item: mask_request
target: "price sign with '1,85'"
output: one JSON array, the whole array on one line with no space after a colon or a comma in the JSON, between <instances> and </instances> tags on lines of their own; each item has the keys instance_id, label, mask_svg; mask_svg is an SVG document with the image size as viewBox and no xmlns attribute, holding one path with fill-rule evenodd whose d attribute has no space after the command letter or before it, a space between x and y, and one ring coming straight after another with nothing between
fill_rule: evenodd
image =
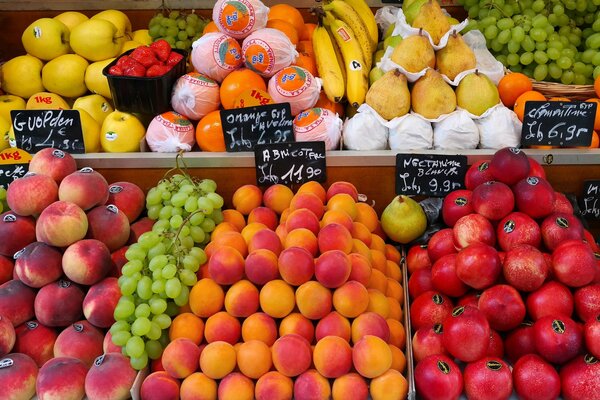
<instances>
[{"instance_id":1,"label":"price sign with '1,85'","mask_svg":"<svg viewBox=\"0 0 600 400\"><path fill-rule=\"evenodd\" d=\"M319 142L294 142L255 146L255 164L256 168L257 184L263 186L267 186L275 184L289 184L302 183L313 180L320 182L324 182L326 178L325 145L322 141Z\"/></svg>"}]
</instances>

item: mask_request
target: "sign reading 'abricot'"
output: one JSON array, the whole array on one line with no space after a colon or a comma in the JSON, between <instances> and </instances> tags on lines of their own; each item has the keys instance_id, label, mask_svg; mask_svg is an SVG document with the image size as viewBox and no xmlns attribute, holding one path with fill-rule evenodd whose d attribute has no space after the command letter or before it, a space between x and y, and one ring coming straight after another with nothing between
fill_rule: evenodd
<instances>
[{"instance_id":1,"label":"sign reading 'abricot'","mask_svg":"<svg viewBox=\"0 0 600 400\"><path fill-rule=\"evenodd\" d=\"M313 180L323 183L326 179L326 154L324 141L316 141L314 142L301 142L283 143L267 145L260 145L255 147L255 164L256 168L257 184L263 186L267 186L275 184L291 184L302 183Z\"/></svg>"},{"instance_id":2,"label":"sign reading 'abricot'","mask_svg":"<svg viewBox=\"0 0 600 400\"><path fill-rule=\"evenodd\" d=\"M16 142L15 147L22 149L29 153L33 154L47 147L58 149L72 153L85 153L85 149L82 128L79 111L75 110L11 110L12 123Z\"/></svg>"},{"instance_id":3,"label":"sign reading 'abricot'","mask_svg":"<svg viewBox=\"0 0 600 400\"><path fill-rule=\"evenodd\" d=\"M415 195L443 196L454 190L462 188L464 184L464 179L467 169L467 157L459 155L415 154L396 154L396 194Z\"/></svg>"}]
</instances>

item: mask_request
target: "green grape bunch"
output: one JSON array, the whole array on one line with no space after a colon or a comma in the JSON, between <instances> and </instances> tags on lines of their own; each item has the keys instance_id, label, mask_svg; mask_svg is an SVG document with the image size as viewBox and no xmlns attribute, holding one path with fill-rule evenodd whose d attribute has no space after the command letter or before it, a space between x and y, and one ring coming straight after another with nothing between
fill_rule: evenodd
<instances>
[{"instance_id":1,"label":"green grape bunch","mask_svg":"<svg viewBox=\"0 0 600 400\"><path fill-rule=\"evenodd\" d=\"M560 82L564 84L575 84L579 85L592 84L600 74L600 0L458 0L468 13L469 23L465 31L476 29L482 32L486 39L487 46L497 59L513 72L521 72L538 81Z\"/></svg>"},{"instance_id":2,"label":"green grape bunch","mask_svg":"<svg viewBox=\"0 0 600 400\"><path fill-rule=\"evenodd\" d=\"M189 13L177 10L168 11L156 13L150 20L148 27L149 34L153 41L160 39L164 39L174 48L191 51L191 46L193 42L202 36L203 31L209 20L194 13L194 9Z\"/></svg>"}]
</instances>

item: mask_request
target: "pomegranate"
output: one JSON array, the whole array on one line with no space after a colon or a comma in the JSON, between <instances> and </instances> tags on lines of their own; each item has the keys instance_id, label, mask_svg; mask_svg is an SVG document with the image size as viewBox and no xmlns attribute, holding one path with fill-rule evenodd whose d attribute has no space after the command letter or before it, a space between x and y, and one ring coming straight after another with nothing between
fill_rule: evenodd
<instances>
[{"instance_id":1,"label":"pomegranate","mask_svg":"<svg viewBox=\"0 0 600 400\"><path fill-rule=\"evenodd\" d=\"M560 374L563 398L566 400L600 400L600 362L596 357L589 355L577 357L561 369Z\"/></svg>"},{"instance_id":2,"label":"pomegranate","mask_svg":"<svg viewBox=\"0 0 600 400\"><path fill-rule=\"evenodd\" d=\"M509 398L512 393L513 387L511 370L507 364L498 357L486 357L468 364L465 368L463 373L464 383L464 388L467 398L471 400L504 400Z\"/></svg>"},{"instance_id":3,"label":"pomegranate","mask_svg":"<svg viewBox=\"0 0 600 400\"><path fill-rule=\"evenodd\" d=\"M483 289L494 284L498 278L502 270L501 262L496 249L489 245L481 243L473 243L459 251L455 261L456 269L456 273L459 279L469 286L476 289Z\"/></svg>"},{"instance_id":4,"label":"pomegranate","mask_svg":"<svg viewBox=\"0 0 600 400\"><path fill-rule=\"evenodd\" d=\"M580 240L569 240L562 243L555 248L552 254L552 258L553 274L554 278L568 286L573 287L581 287L590 283L595 279L597 264L594 254L588 245Z\"/></svg>"},{"instance_id":5,"label":"pomegranate","mask_svg":"<svg viewBox=\"0 0 600 400\"><path fill-rule=\"evenodd\" d=\"M432 291L427 291L418 296L411 304L410 309L410 316L413 329L417 330L422 327L432 326L438 323L442 323L446 317L452 313L453 304L450 298L438 292Z\"/></svg>"},{"instance_id":6,"label":"pomegranate","mask_svg":"<svg viewBox=\"0 0 600 400\"><path fill-rule=\"evenodd\" d=\"M455 224L452 229L453 233L454 244L460 249L467 247L470 243L483 243L492 246L494 245L496 240L495 235L495 229L489 220L482 215L473 213L460 218Z\"/></svg>"},{"instance_id":7,"label":"pomegranate","mask_svg":"<svg viewBox=\"0 0 600 400\"><path fill-rule=\"evenodd\" d=\"M511 186L529 175L530 167L530 163L526 154L518 148L511 147L507 147L499 150L495 153L490 162L489 168L492 175L496 180Z\"/></svg>"},{"instance_id":8,"label":"pomegranate","mask_svg":"<svg viewBox=\"0 0 600 400\"><path fill-rule=\"evenodd\" d=\"M452 228L458 219L463 216L474 212L472 204L472 191L468 190L455 190L447 195L444 199L442 205L442 217L445 224Z\"/></svg>"},{"instance_id":9,"label":"pomegranate","mask_svg":"<svg viewBox=\"0 0 600 400\"><path fill-rule=\"evenodd\" d=\"M504 358L504 344L502 338L498 332L490 328L490 340L488 348L486 355L487 357L491 357Z\"/></svg>"},{"instance_id":10,"label":"pomegranate","mask_svg":"<svg viewBox=\"0 0 600 400\"><path fill-rule=\"evenodd\" d=\"M414 376L416 389L420 396L424 400L453 400L458 399L463 390L463 379L462 374L459 368L452 359L444 355L431 355L420 361L416 366L414 372Z\"/></svg>"},{"instance_id":11,"label":"pomegranate","mask_svg":"<svg viewBox=\"0 0 600 400\"><path fill-rule=\"evenodd\" d=\"M442 342L447 351L453 356L458 359L465 362L471 362L479 359L485 356L489 347L490 335L490 326L484 314L477 308L468 306L464 307L457 307L453 309L451 314L444 319L443 324L443 329Z\"/></svg>"},{"instance_id":12,"label":"pomegranate","mask_svg":"<svg viewBox=\"0 0 600 400\"><path fill-rule=\"evenodd\" d=\"M549 269L542 252L530 245L526 244L521 244L507 251L505 257L503 264L503 274L506 281L516 289L522 291L529 292L537 289L542 286L549 273Z\"/></svg>"},{"instance_id":13,"label":"pomegranate","mask_svg":"<svg viewBox=\"0 0 600 400\"><path fill-rule=\"evenodd\" d=\"M581 351L583 343L582 332L581 327L570 318L563 316L550 315L539 319L534 324L534 342L537 352L549 362L558 364L562 364L572 359Z\"/></svg>"},{"instance_id":14,"label":"pomegranate","mask_svg":"<svg viewBox=\"0 0 600 400\"><path fill-rule=\"evenodd\" d=\"M427 247L427 252L431 263L435 262L438 259L447 254L456 253L453 235L453 230L450 228L446 228L438 231L433 234L429 240Z\"/></svg>"},{"instance_id":15,"label":"pomegranate","mask_svg":"<svg viewBox=\"0 0 600 400\"><path fill-rule=\"evenodd\" d=\"M508 334L504 342L505 352L509 361L513 363L526 354L537 354L537 350L535 348L533 330L533 324L529 322L524 322L517 328Z\"/></svg>"},{"instance_id":16,"label":"pomegranate","mask_svg":"<svg viewBox=\"0 0 600 400\"><path fill-rule=\"evenodd\" d=\"M541 244L541 231L538 223L525 213L519 212L513 212L509 214L498 223L496 235L499 247L506 252L518 244L528 244L537 248L539 248Z\"/></svg>"},{"instance_id":17,"label":"pomegranate","mask_svg":"<svg viewBox=\"0 0 600 400\"><path fill-rule=\"evenodd\" d=\"M538 355L534 354L527 354L520 358L513 366L513 382L515 391L519 398L525 400L555 400L560 394L561 387L559 375L555 368Z\"/></svg>"},{"instance_id":18,"label":"pomegranate","mask_svg":"<svg viewBox=\"0 0 600 400\"><path fill-rule=\"evenodd\" d=\"M501 182L494 181L490 181L476 187L472 193L472 207L475 212L491 220L496 221L501 219L513 211L515 200L513 193L509 186Z\"/></svg>"},{"instance_id":19,"label":"pomegranate","mask_svg":"<svg viewBox=\"0 0 600 400\"><path fill-rule=\"evenodd\" d=\"M417 330L413 336L412 342L413 356L416 362L419 362L428 356L438 354L449 355L442 343L443 326L441 324L437 324L429 327L423 327Z\"/></svg>"},{"instance_id":20,"label":"pomegranate","mask_svg":"<svg viewBox=\"0 0 600 400\"><path fill-rule=\"evenodd\" d=\"M479 299L479 308L487 318L491 328L500 331L508 331L514 329L522 323L525 317L526 311L525 305L518 291L510 285L499 284L484 290Z\"/></svg>"},{"instance_id":21,"label":"pomegranate","mask_svg":"<svg viewBox=\"0 0 600 400\"><path fill-rule=\"evenodd\" d=\"M455 264L457 256L456 254L448 254L438 259L433 265L431 271L431 282L434 289L448 296L459 297L465 294L469 288L463 281L458 278Z\"/></svg>"},{"instance_id":22,"label":"pomegranate","mask_svg":"<svg viewBox=\"0 0 600 400\"><path fill-rule=\"evenodd\" d=\"M467 190L473 190L479 185L494 179L489 168L489 160L481 160L471 165L467 171L465 175L465 186Z\"/></svg>"},{"instance_id":23,"label":"pomegranate","mask_svg":"<svg viewBox=\"0 0 600 400\"><path fill-rule=\"evenodd\" d=\"M583 239L583 226L579 219L572 214L560 213L552 213L544 219L541 225L541 232L544 245L552 252L557 246L565 241L572 239L581 240Z\"/></svg>"},{"instance_id":24,"label":"pomegranate","mask_svg":"<svg viewBox=\"0 0 600 400\"><path fill-rule=\"evenodd\" d=\"M458 299L456 303L456 306L468 306L466 305L472 306L476 308L478 308L478 303L481 292L475 291L471 291Z\"/></svg>"},{"instance_id":25,"label":"pomegranate","mask_svg":"<svg viewBox=\"0 0 600 400\"><path fill-rule=\"evenodd\" d=\"M526 302L527 311L530 317L535 321L548 315L558 315L571 316L574 308L574 299L570 290L564 285L555 281L549 281L528 296Z\"/></svg>"}]
</instances>

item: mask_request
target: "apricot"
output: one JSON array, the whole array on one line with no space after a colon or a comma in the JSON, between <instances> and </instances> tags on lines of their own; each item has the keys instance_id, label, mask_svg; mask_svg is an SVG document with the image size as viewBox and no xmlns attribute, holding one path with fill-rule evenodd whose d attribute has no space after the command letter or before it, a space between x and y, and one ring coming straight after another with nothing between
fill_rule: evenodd
<instances>
[{"instance_id":1,"label":"apricot","mask_svg":"<svg viewBox=\"0 0 600 400\"><path fill-rule=\"evenodd\" d=\"M376 290L383 294L387 291L387 278L384 273L377 269L372 268L370 278L368 283L367 288Z\"/></svg>"},{"instance_id":2,"label":"apricot","mask_svg":"<svg viewBox=\"0 0 600 400\"><path fill-rule=\"evenodd\" d=\"M223 221L230 223L235 227L238 232L242 231L246 224L246 221L244 215L238 211L234 209L226 209L222 211Z\"/></svg>"},{"instance_id":3,"label":"apricot","mask_svg":"<svg viewBox=\"0 0 600 400\"><path fill-rule=\"evenodd\" d=\"M320 253L324 253L331 250L339 250L347 254L351 252L353 245L352 235L348 229L342 225L337 223L331 223L322 227L317 236Z\"/></svg>"},{"instance_id":4,"label":"apricot","mask_svg":"<svg viewBox=\"0 0 600 400\"><path fill-rule=\"evenodd\" d=\"M258 232L264 229L268 229L268 227L262 223L258 222L251 222L253 223L249 223L242 229L241 234L247 244L248 244L254 235Z\"/></svg>"},{"instance_id":5,"label":"apricot","mask_svg":"<svg viewBox=\"0 0 600 400\"><path fill-rule=\"evenodd\" d=\"M194 342L186 338L177 338L170 342L165 348L162 355L162 365L167 372L173 377L179 379L185 378L193 373L197 370L200 356L200 349ZM112 355L116 353L108 353Z\"/></svg>"},{"instance_id":6,"label":"apricot","mask_svg":"<svg viewBox=\"0 0 600 400\"><path fill-rule=\"evenodd\" d=\"M313 341L315 333L315 329L311 320L306 317L300 313L292 313L287 316L281 320L279 327L279 336L295 333L303 337L310 343Z\"/></svg>"},{"instance_id":7,"label":"apricot","mask_svg":"<svg viewBox=\"0 0 600 400\"><path fill-rule=\"evenodd\" d=\"M258 379L255 386L255 396L257 400L270 400L274 399L285 400L291 400L293 395L293 380L277 371L269 371Z\"/></svg>"},{"instance_id":8,"label":"apricot","mask_svg":"<svg viewBox=\"0 0 600 400\"><path fill-rule=\"evenodd\" d=\"M224 341L233 345L238 341L241 334L241 325L238 319L224 311L221 311L211 316L206 320L204 334L206 341L209 343L216 341Z\"/></svg>"},{"instance_id":9,"label":"apricot","mask_svg":"<svg viewBox=\"0 0 600 400\"><path fill-rule=\"evenodd\" d=\"M232 203L234 208L242 214L247 216L254 208L261 206L262 202L263 195L261 190L257 186L250 184L246 184L236 189L232 196Z\"/></svg>"},{"instance_id":10,"label":"apricot","mask_svg":"<svg viewBox=\"0 0 600 400\"><path fill-rule=\"evenodd\" d=\"M293 191L288 187L279 183L274 185L270 186L264 191L263 196L263 203L278 214L281 214L285 209L289 207L291 201L294 195Z\"/></svg>"},{"instance_id":11,"label":"apricot","mask_svg":"<svg viewBox=\"0 0 600 400\"><path fill-rule=\"evenodd\" d=\"M230 285L238 281L243 277L245 265L244 258L240 252L234 248L226 245L222 245L215 249L208 261L208 271L213 280L220 285Z\"/></svg>"},{"instance_id":12,"label":"apricot","mask_svg":"<svg viewBox=\"0 0 600 400\"><path fill-rule=\"evenodd\" d=\"M370 393L373 400L380 400L405 399L408 393L408 384L406 378L401 373L393 369L391 369L372 380L370 386Z\"/></svg>"},{"instance_id":13,"label":"apricot","mask_svg":"<svg viewBox=\"0 0 600 400\"><path fill-rule=\"evenodd\" d=\"M332 396L333 400L364 400L368 399L369 393L369 389L363 377L356 373L352 372L339 377L335 379L332 385Z\"/></svg>"},{"instance_id":14,"label":"apricot","mask_svg":"<svg viewBox=\"0 0 600 400\"><path fill-rule=\"evenodd\" d=\"M332 295L330 290L319 283L315 281L308 281L297 288L296 293L296 303L301 314L310 319L315 320L323 318L331 311L332 305Z\"/></svg>"},{"instance_id":15,"label":"apricot","mask_svg":"<svg viewBox=\"0 0 600 400\"><path fill-rule=\"evenodd\" d=\"M349 342L350 341L352 329L349 320L337 312L335 310L320 320L318 322L315 329L315 337L317 342L327 336L338 336Z\"/></svg>"},{"instance_id":16,"label":"apricot","mask_svg":"<svg viewBox=\"0 0 600 400\"><path fill-rule=\"evenodd\" d=\"M262 311L274 318L282 318L288 315L295 308L295 298L294 291L290 285L284 281L278 279L266 283L261 289L259 295L260 304Z\"/></svg>"},{"instance_id":17,"label":"apricot","mask_svg":"<svg viewBox=\"0 0 600 400\"><path fill-rule=\"evenodd\" d=\"M248 224L256 222L264 224L268 229L274 230L277 226L279 222L279 219L275 211L268 207L260 206L262 207L257 207L250 211L247 218L247 222Z\"/></svg>"},{"instance_id":18,"label":"apricot","mask_svg":"<svg viewBox=\"0 0 600 400\"><path fill-rule=\"evenodd\" d=\"M299 247L305 249L313 257L317 256L319 249L318 241L317 237L313 232L308 229L304 228L296 228L289 232L287 232L284 241L283 240L284 246L282 246L286 249L293 247Z\"/></svg>"},{"instance_id":19,"label":"apricot","mask_svg":"<svg viewBox=\"0 0 600 400\"><path fill-rule=\"evenodd\" d=\"M322 375L327 378L337 378L349 372L352 367L352 350L348 342L342 338L337 336L326 336L318 341L315 346L313 353L313 360L316 370Z\"/></svg>"},{"instance_id":20,"label":"apricot","mask_svg":"<svg viewBox=\"0 0 600 400\"><path fill-rule=\"evenodd\" d=\"M279 273L284 280L291 285L298 286L303 284L312 278L315 269L313 257L305 248L293 246L282 251L278 258ZM298 229L293 232L299 231Z\"/></svg>"},{"instance_id":21,"label":"apricot","mask_svg":"<svg viewBox=\"0 0 600 400\"><path fill-rule=\"evenodd\" d=\"M257 285L263 285L268 282L279 278L279 270L277 254L268 249L257 249L250 252L245 261L245 273L248 280Z\"/></svg>"},{"instance_id":22,"label":"apricot","mask_svg":"<svg viewBox=\"0 0 600 400\"><path fill-rule=\"evenodd\" d=\"M364 285L356 281L348 281L334 291L333 296L333 305L336 311L345 317L350 318L356 317L364 312L367 308L369 304L369 294Z\"/></svg>"},{"instance_id":23,"label":"apricot","mask_svg":"<svg viewBox=\"0 0 600 400\"><path fill-rule=\"evenodd\" d=\"M331 394L331 388L328 380L317 371L313 369L311 369L297 377L294 383L294 399L299 400L326 400L330 398Z\"/></svg>"},{"instance_id":24,"label":"apricot","mask_svg":"<svg viewBox=\"0 0 600 400\"><path fill-rule=\"evenodd\" d=\"M361 254L357 253L352 253L348 255L351 265L351 271L348 280L351 280L359 282L366 286L369 284L372 271L372 268L369 259L365 256Z\"/></svg>"},{"instance_id":25,"label":"apricot","mask_svg":"<svg viewBox=\"0 0 600 400\"><path fill-rule=\"evenodd\" d=\"M390 368L392 364L392 353L387 343L379 337L371 335L367 335L354 344L352 351L353 364L358 373L367 378L374 378L380 376Z\"/></svg>"},{"instance_id":26,"label":"apricot","mask_svg":"<svg viewBox=\"0 0 600 400\"><path fill-rule=\"evenodd\" d=\"M314 213L308 209L304 208L299 208L301 209L292 210L289 214L285 220L285 224L288 234L293 230L299 228L305 228L309 230L314 234L317 235L320 229L320 225L318 217Z\"/></svg>"},{"instance_id":27,"label":"apricot","mask_svg":"<svg viewBox=\"0 0 600 400\"><path fill-rule=\"evenodd\" d=\"M349 194L345 193L339 193L334 195L327 200L327 210L341 210L347 213L351 217L353 221L357 218L358 214L358 209L357 209L355 200Z\"/></svg>"},{"instance_id":28,"label":"apricot","mask_svg":"<svg viewBox=\"0 0 600 400\"><path fill-rule=\"evenodd\" d=\"M367 335L373 335L379 337L386 342L388 342L390 338L390 329L385 318L378 314L373 312L365 312L353 320L351 325L352 335L352 340L355 344L363 337Z\"/></svg>"},{"instance_id":29,"label":"apricot","mask_svg":"<svg viewBox=\"0 0 600 400\"><path fill-rule=\"evenodd\" d=\"M361 241L368 246L370 245L372 239L372 235L370 231L367 226L360 222L354 221L351 226L349 230L352 237Z\"/></svg>"},{"instance_id":30,"label":"apricot","mask_svg":"<svg viewBox=\"0 0 600 400\"><path fill-rule=\"evenodd\" d=\"M213 379L200 372L195 372L187 377L181 382L180 393L180 400L217 400L217 384Z\"/></svg>"},{"instance_id":31,"label":"apricot","mask_svg":"<svg viewBox=\"0 0 600 400\"><path fill-rule=\"evenodd\" d=\"M322 227L330 223L337 223L344 226L350 231L354 223L352 219L345 211L341 210L327 210L321 219L321 227Z\"/></svg>"},{"instance_id":32,"label":"apricot","mask_svg":"<svg viewBox=\"0 0 600 400\"><path fill-rule=\"evenodd\" d=\"M332 183L329 187L326 192L326 196L327 200L328 200L335 195L339 193L344 193L350 195L354 202L358 201L358 191L355 186L351 183L346 181L337 181Z\"/></svg>"},{"instance_id":33,"label":"apricot","mask_svg":"<svg viewBox=\"0 0 600 400\"><path fill-rule=\"evenodd\" d=\"M399 348L393 345L389 344L390 349L392 353L392 364L390 368L396 370L401 373L403 373L406 367L406 357L403 351Z\"/></svg>"},{"instance_id":34,"label":"apricot","mask_svg":"<svg viewBox=\"0 0 600 400\"><path fill-rule=\"evenodd\" d=\"M237 364L240 371L246 376L253 379L257 379L259 378L270 370L272 365L271 349L264 342L257 340L251 340L240 344L237 350Z\"/></svg>"},{"instance_id":35,"label":"apricot","mask_svg":"<svg viewBox=\"0 0 600 400\"><path fill-rule=\"evenodd\" d=\"M192 312L199 317L206 318L215 314L223 309L225 295L221 286L211 278L205 278L198 281L192 288L189 295L189 304Z\"/></svg>"},{"instance_id":36,"label":"apricot","mask_svg":"<svg viewBox=\"0 0 600 400\"><path fill-rule=\"evenodd\" d=\"M320 199L322 203L326 203L325 202L327 198L325 188L319 182L315 181L309 181L302 184L298 189L296 193L300 193L309 192L315 194Z\"/></svg>"},{"instance_id":37,"label":"apricot","mask_svg":"<svg viewBox=\"0 0 600 400\"><path fill-rule=\"evenodd\" d=\"M218 389L218 400L254 400L254 382L249 378L238 372L233 372L226 376L219 382Z\"/></svg>"},{"instance_id":38,"label":"apricot","mask_svg":"<svg viewBox=\"0 0 600 400\"><path fill-rule=\"evenodd\" d=\"M363 224L368 228L370 232L374 232L377 228L379 224L379 220L376 212L373 207L366 203L361 202L357 202L356 207L358 212L354 222L359 222Z\"/></svg>"},{"instance_id":39,"label":"apricot","mask_svg":"<svg viewBox=\"0 0 600 400\"><path fill-rule=\"evenodd\" d=\"M330 250L321 254L315 261L315 275L318 281L324 286L328 288L337 288L346 282L350 274L352 265L347 254L339 250Z\"/></svg>"},{"instance_id":40,"label":"apricot","mask_svg":"<svg viewBox=\"0 0 600 400\"><path fill-rule=\"evenodd\" d=\"M156 400L179 399L180 389L180 381L172 377L165 371L156 371L147 376L143 381L140 390L140 396L145 399L152 400Z\"/></svg>"},{"instance_id":41,"label":"apricot","mask_svg":"<svg viewBox=\"0 0 600 400\"><path fill-rule=\"evenodd\" d=\"M324 203L316 194L308 192L297 192L292 199L289 207L291 211L297 210L305 208L311 211L315 214L318 219L321 219L325 211Z\"/></svg>"},{"instance_id":42,"label":"apricot","mask_svg":"<svg viewBox=\"0 0 600 400\"><path fill-rule=\"evenodd\" d=\"M295 377L306 371L310 367L312 359L311 355L312 351L309 342L301 336L296 334L286 334L275 341L271 349L273 364L277 371L288 377Z\"/></svg>"},{"instance_id":43,"label":"apricot","mask_svg":"<svg viewBox=\"0 0 600 400\"><path fill-rule=\"evenodd\" d=\"M215 341L206 345L202 351L199 358L199 364L201 371L208 377L214 379L221 379L234 370L236 366L236 352L232 344L222 341Z\"/></svg>"},{"instance_id":44,"label":"apricot","mask_svg":"<svg viewBox=\"0 0 600 400\"><path fill-rule=\"evenodd\" d=\"M228 289L224 300L225 310L231 315L235 317L247 317L256 312L259 307L259 291L249 280L242 280L235 283Z\"/></svg>"},{"instance_id":45,"label":"apricot","mask_svg":"<svg viewBox=\"0 0 600 400\"><path fill-rule=\"evenodd\" d=\"M279 237L274 230L268 229L263 229L256 232L250 239L248 243L248 251L251 252L258 249L266 249L270 250L277 255L279 255L283 248L282 242Z\"/></svg>"},{"instance_id":46,"label":"apricot","mask_svg":"<svg viewBox=\"0 0 600 400\"><path fill-rule=\"evenodd\" d=\"M267 346L271 346L277 338L277 327L274 319L270 316L262 312L253 314L244 319L241 330L242 338L245 342L253 340L258 340L264 342Z\"/></svg>"},{"instance_id":47,"label":"apricot","mask_svg":"<svg viewBox=\"0 0 600 400\"><path fill-rule=\"evenodd\" d=\"M385 319L389 318L390 310L390 306L388 298L380 291L376 289L368 289L369 299L369 304L366 311L371 311L379 314Z\"/></svg>"}]
</instances>

